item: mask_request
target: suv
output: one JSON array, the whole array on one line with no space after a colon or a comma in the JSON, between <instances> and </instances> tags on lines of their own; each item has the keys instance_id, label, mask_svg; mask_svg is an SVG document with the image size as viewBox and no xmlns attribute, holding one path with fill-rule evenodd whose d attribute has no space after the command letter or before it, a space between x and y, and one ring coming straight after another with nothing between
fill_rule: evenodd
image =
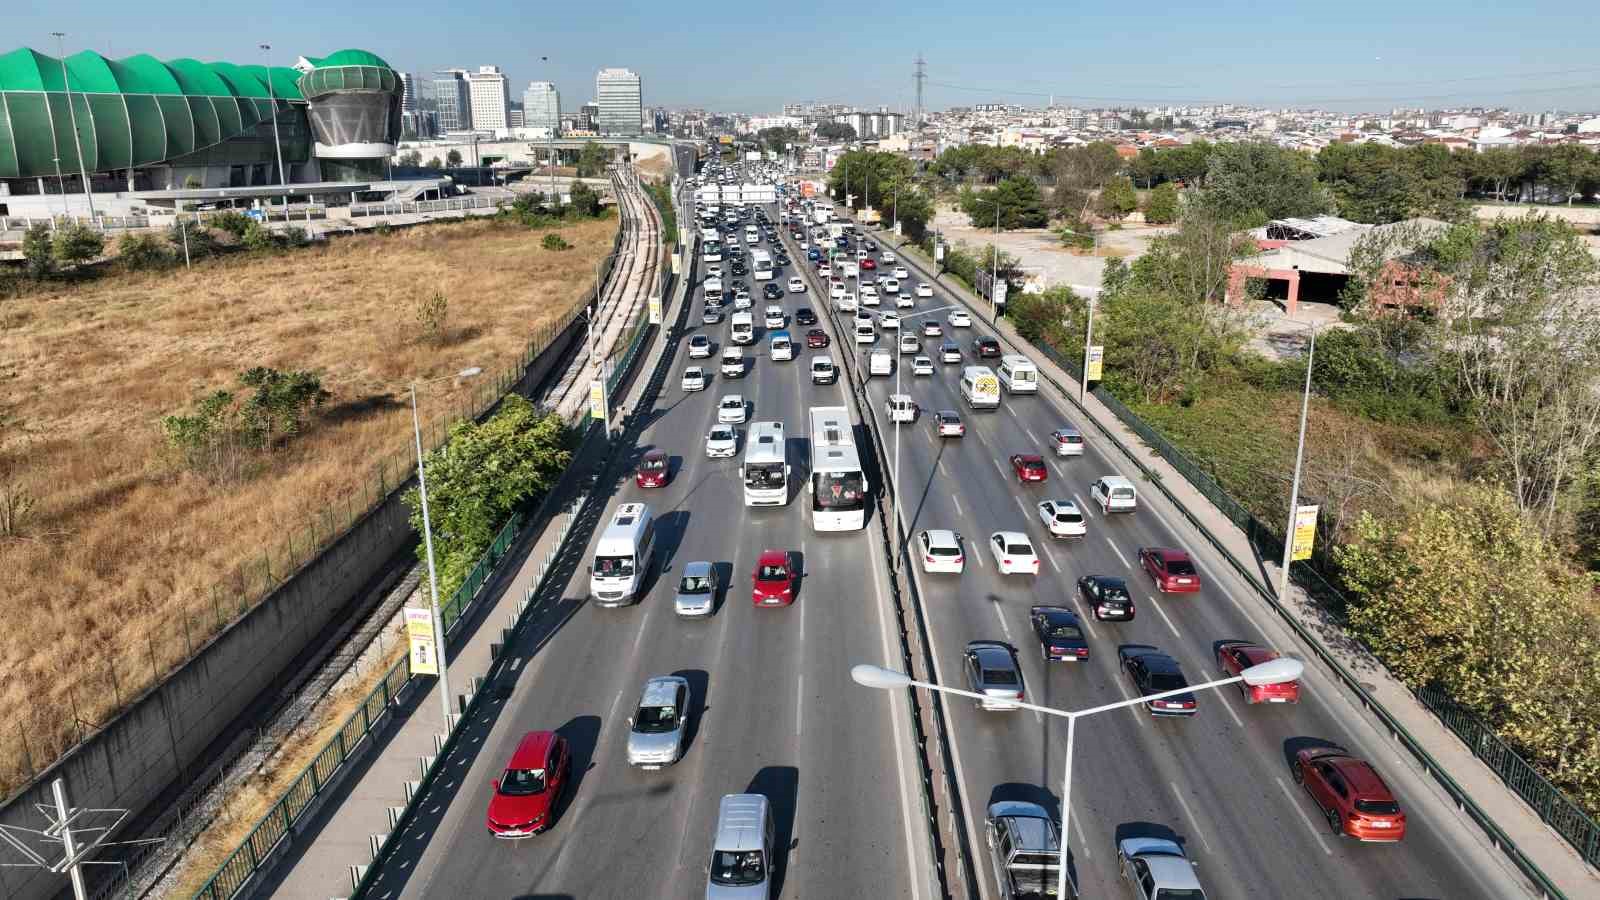
<instances>
[{"instance_id":1,"label":"suv","mask_svg":"<svg viewBox=\"0 0 1600 900\"><path fill-rule=\"evenodd\" d=\"M973 340L971 344L975 356L979 358L996 358L1001 356L1001 349L997 339L990 337L978 337Z\"/></svg>"},{"instance_id":2,"label":"suv","mask_svg":"<svg viewBox=\"0 0 1600 900\"><path fill-rule=\"evenodd\" d=\"M989 850L999 896L1006 899L1054 896L1059 875L1060 851L1059 833L1055 823L1044 808L1034 803L1022 801L998 801L988 807L985 825L985 841ZM1069 881L1072 896L1076 896L1076 886Z\"/></svg>"},{"instance_id":3,"label":"suv","mask_svg":"<svg viewBox=\"0 0 1600 900\"><path fill-rule=\"evenodd\" d=\"M629 764L647 769L656 769L676 763L681 757L686 729L689 682L679 675L651 677L645 684L634 716L630 717L627 750Z\"/></svg>"}]
</instances>

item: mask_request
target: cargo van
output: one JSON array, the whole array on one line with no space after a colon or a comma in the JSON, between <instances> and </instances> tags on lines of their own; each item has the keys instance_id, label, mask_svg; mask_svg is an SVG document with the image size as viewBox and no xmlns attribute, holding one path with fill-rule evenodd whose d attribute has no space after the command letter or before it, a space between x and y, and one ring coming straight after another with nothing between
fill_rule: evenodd
<instances>
[{"instance_id":1,"label":"cargo van","mask_svg":"<svg viewBox=\"0 0 1600 900\"><path fill-rule=\"evenodd\" d=\"M652 560L654 521L650 508L644 503L626 503L618 507L611 521L606 527L596 547L594 559L590 567L590 593L598 606L620 606L638 602L643 582Z\"/></svg>"},{"instance_id":2,"label":"cargo van","mask_svg":"<svg viewBox=\"0 0 1600 900\"><path fill-rule=\"evenodd\" d=\"M770 335L769 342L769 356L775 361L786 361L793 360L794 356L793 344L788 331L777 331Z\"/></svg>"},{"instance_id":3,"label":"cargo van","mask_svg":"<svg viewBox=\"0 0 1600 900\"><path fill-rule=\"evenodd\" d=\"M1000 383L1007 392L1013 394L1036 394L1038 390L1038 371L1034 364L1022 355L1012 354L1003 356L996 373Z\"/></svg>"},{"instance_id":4,"label":"cargo van","mask_svg":"<svg viewBox=\"0 0 1600 900\"><path fill-rule=\"evenodd\" d=\"M897 424L915 422L918 411L918 406L910 396L905 394L891 394L886 403L886 411L891 422Z\"/></svg>"},{"instance_id":5,"label":"cargo van","mask_svg":"<svg viewBox=\"0 0 1600 900\"><path fill-rule=\"evenodd\" d=\"M730 336L733 343L737 345L745 345L753 343L755 335L752 315L747 309L734 312L730 320Z\"/></svg>"},{"instance_id":6,"label":"cargo van","mask_svg":"<svg viewBox=\"0 0 1600 900\"><path fill-rule=\"evenodd\" d=\"M1103 513L1124 512L1134 512L1137 507L1137 496L1135 486L1125 477L1118 475L1107 475L1095 480L1090 490L1092 500L1100 505Z\"/></svg>"},{"instance_id":7,"label":"cargo van","mask_svg":"<svg viewBox=\"0 0 1600 900\"><path fill-rule=\"evenodd\" d=\"M838 373L830 357L826 356L814 356L811 361L810 368L812 384L832 384L837 381Z\"/></svg>"},{"instance_id":8,"label":"cargo van","mask_svg":"<svg viewBox=\"0 0 1600 900\"><path fill-rule=\"evenodd\" d=\"M869 352L868 357L868 376L882 375L887 376L893 374L893 356L888 350L876 349Z\"/></svg>"},{"instance_id":9,"label":"cargo van","mask_svg":"<svg viewBox=\"0 0 1600 900\"><path fill-rule=\"evenodd\" d=\"M996 410L1000 402L1000 386L998 378L987 366L967 366L963 370L960 386L960 392L970 409L978 410Z\"/></svg>"},{"instance_id":10,"label":"cargo van","mask_svg":"<svg viewBox=\"0 0 1600 900\"><path fill-rule=\"evenodd\" d=\"M768 798L760 794L728 794L721 798L711 854L706 870L708 881L705 896L720 898L769 898L772 884L774 828Z\"/></svg>"}]
</instances>

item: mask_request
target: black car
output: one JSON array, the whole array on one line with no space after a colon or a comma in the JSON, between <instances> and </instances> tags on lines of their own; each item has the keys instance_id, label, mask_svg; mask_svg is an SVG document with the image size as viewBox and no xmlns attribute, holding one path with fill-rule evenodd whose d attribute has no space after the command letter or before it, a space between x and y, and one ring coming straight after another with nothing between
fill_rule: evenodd
<instances>
[{"instance_id":1,"label":"black car","mask_svg":"<svg viewBox=\"0 0 1600 900\"><path fill-rule=\"evenodd\" d=\"M735 276L742 276L748 274L748 268L743 262L736 260L730 264L730 273Z\"/></svg>"},{"instance_id":2,"label":"black car","mask_svg":"<svg viewBox=\"0 0 1600 900\"><path fill-rule=\"evenodd\" d=\"M1185 689L1188 684L1176 660L1150 645L1122 645L1118 650L1121 667L1127 672L1139 694L1148 695ZM1197 711L1197 702L1194 693L1187 691L1160 699L1147 701L1145 705L1152 716L1194 716Z\"/></svg>"},{"instance_id":3,"label":"black car","mask_svg":"<svg viewBox=\"0 0 1600 900\"><path fill-rule=\"evenodd\" d=\"M778 300L782 298L784 293L783 289L777 284L773 282L767 282L763 288L763 295L765 299L772 300Z\"/></svg>"},{"instance_id":4,"label":"black car","mask_svg":"<svg viewBox=\"0 0 1600 900\"><path fill-rule=\"evenodd\" d=\"M795 311L794 319L797 325L807 326L816 324L817 318L814 312L808 307L801 307Z\"/></svg>"},{"instance_id":5,"label":"black car","mask_svg":"<svg viewBox=\"0 0 1600 900\"><path fill-rule=\"evenodd\" d=\"M1130 621L1135 618L1135 604L1123 578L1111 576L1088 575L1080 578L1078 582L1081 597L1096 619L1102 620L1111 619Z\"/></svg>"},{"instance_id":6,"label":"black car","mask_svg":"<svg viewBox=\"0 0 1600 900\"><path fill-rule=\"evenodd\" d=\"M1042 660L1047 662L1053 660L1072 662L1088 660L1089 648L1086 636L1080 620L1076 613L1064 607L1048 606L1036 606L1031 609L1030 620L1039 643Z\"/></svg>"},{"instance_id":7,"label":"black car","mask_svg":"<svg viewBox=\"0 0 1600 900\"><path fill-rule=\"evenodd\" d=\"M975 355L980 358L996 358L1001 356L1001 348L997 340L992 337L978 337L973 339L971 346Z\"/></svg>"},{"instance_id":8,"label":"black car","mask_svg":"<svg viewBox=\"0 0 1600 900\"><path fill-rule=\"evenodd\" d=\"M864 240L863 245L864 249L869 252L875 252L878 250L878 246L873 240Z\"/></svg>"}]
</instances>

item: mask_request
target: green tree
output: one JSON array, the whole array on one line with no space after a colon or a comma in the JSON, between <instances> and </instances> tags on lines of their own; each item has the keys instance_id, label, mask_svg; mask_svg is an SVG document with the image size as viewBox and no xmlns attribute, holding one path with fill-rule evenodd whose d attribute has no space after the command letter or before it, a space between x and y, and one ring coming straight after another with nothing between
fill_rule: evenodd
<instances>
[{"instance_id":1,"label":"green tree","mask_svg":"<svg viewBox=\"0 0 1600 900\"><path fill-rule=\"evenodd\" d=\"M932 200L919 188L897 181L890 184L890 207L901 226L903 233L911 240L920 242L926 233L935 211Z\"/></svg>"},{"instance_id":2,"label":"green tree","mask_svg":"<svg viewBox=\"0 0 1600 900\"><path fill-rule=\"evenodd\" d=\"M452 168L461 166L463 161L463 157L461 153L458 149L452 148L446 153L446 164Z\"/></svg>"},{"instance_id":3,"label":"green tree","mask_svg":"<svg viewBox=\"0 0 1600 900\"><path fill-rule=\"evenodd\" d=\"M1136 191L1132 180L1126 176L1118 176L1109 180L1098 195L1096 203L1097 212L1108 219L1120 219L1135 210L1138 204Z\"/></svg>"},{"instance_id":4,"label":"green tree","mask_svg":"<svg viewBox=\"0 0 1600 900\"><path fill-rule=\"evenodd\" d=\"M586 218L593 218L599 215L601 208L601 199L599 194L592 188L581 182L574 182L571 188L569 196L569 207L576 215Z\"/></svg>"},{"instance_id":5,"label":"green tree","mask_svg":"<svg viewBox=\"0 0 1600 900\"><path fill-rule=\"evenodd\" d=\"M1334 143L1323 149L1316 158L1320 179L1333 196L1339 215L1365 223L1384 224L1424 215L1448 219L1460 219L1465 213L1463 201L1467 180L1467 168L1441 144L1399 149L1377 144L1356 144Z\"/></svg>"},{"instance_id":6,"label":"green tree","mask_svg":"<svg viewBox=\"0 0 1600 900\"><path fill-rule=\"evenodd\" d=\"M815 130L816 137L821 141L844 142L854 141L857 137L854 127L846 123L826 122L817 126Z\"/></svg>"},{"instance_id":7,"label":"green tree","mask_svg":"<svg viewBox=\"0 0 1600 900\"><path fill-rule=\"evenodd\" d=\"M1030 177L1016 176L1001 180L993 189L979 192L964 187L959 199L960 209L970 217L974 227L993 227L998 213L999 227L1005 230L1020 228L1041 228L1048 222L1041 193L1037 185Z\"/></svg>"},{"instance_id":8,"label":"green tree","mask_svg":"<svg viewBox=\"0 0 1600 900\"><path fill-rule=\"evenodd\" d=\"M1087 218L1095 196L1114 176L1124 168L1124 164L1114 145L1107 142L1095 142L1066 151L1058 157L1056 173L1057 184L1051 202L1056 215L1071 222L1082 222Z\"/></svg>"},{"instance_id":9,"label":"green tree","mask_svg":"<svg viewBox=\"0 0 1600 900\"><path fill-rule=\"evenodd\" d=\"M57 229L52 241L51 252L57 263L64 266L77 267L99 258L105 251L105 237L100 231L85 224L73 223Z\"/></svg>"},{"instance_id":10,"label":"green tree","mask_svg":"<svg viewBox=\"0 0 1600 900\"><path fill-rule=\"evenodd\" d=\"M42 279L54 271L57 262L53 253L53 235L50 226L41 223L33 225L24 233L22 249L26 268L30 276L36 279Z\"/></svg>"},{"instance_id":11,"label":"green tree","mask_svg":"<svg viewBox=\"0 0 1600 900\"><path fill-rule=\"evenodd\" d=\"M1146 221L1151 224L1170 224L1177 221L1180 211L1180 202L1178 189L1174 182L1164 182L1151 190L1147 198L1144 213Z\"/></svg>"},{"instance_id":12,"label":"green tree","mask_svg":"<svg viewBox=\"0 0 1600 900\"><path fill-rule=\"evenodd\" d=\"M1070 359L1081 362L1081 347L1086 320L1087 303L1068 287L1056 286L1037 293L1020 292L1008 296L1005 315L1022 337L1032 343L1049 345Z\"/></svg>"},{"instance_id":13,"label":"green tree","mask_svg":"<svg viewBox=\"0 0 1600 900\"><path fill-rule=\"evenodd\" d=\"M1210 157L1205 190L1200 196L1201 201L1214 208L1221 217L1242 227L1254 227L1277 218L1311 216L1333 211L1333 200L1318 182L1314 160L1303 153L1262 143L1228 143L1215 145Z\"/></svg>"},{"instance_id":14,"label":"green tree","mask_svg":"<svg viewBox=\"0 0 1600 900\"><path fill-rule=\"evenodd\" d=\"M786 152L788 145L801 143L802 139L800 133L792 127L780 126L760 130L757 135L757 140L767 149L776 154L782 154Z\"/></svg>"},{"instance_id":15,"label":"green tree","mask_svg":"<svg viewBox=\"0 0 1600 900\"><path fill-rule=\"evenodd\" d=\"M151 232L129 231L120 238L117 247L117 258L126 268L136 271L165 268L173 262L174 256L170 243L158 235Z\"/></svg>"},{"instance_id":16,"label":"green tree","mask_svg":"<svg viewBox=\"0 0 1600 900\"><path fill-rule=\"evenodd\" d=\"M253 220L249 217L235 210L230 209L220 211L208 217L206 222L209 226L218 230L232 235L236 238L243 238L246 231Z\"/></svg>"},{"instance_id":17,"label":"green tree","mask_svg":"<svg viewBox=\"0 0 1600 900\"><path fill-rule=\"evenodd\" d=\"M847 194L852 196L852 209L861 210L870 206L881 211L885 208L885 201L896 186L911 183L914 178L914 167L910 161L896 154L869 150L857 150L843 154L829 174L830 195L838 202L844 202Z\"/></svg>"},{"instance_id":18,"label":"green tree","mask_svg":"<svg viewBox=\"0 0 1600 900\"><path fill-rule=\"evenodd\" d=\"M420 151L414 149L400 154L398 162L402 166L416 168L421 166L422 160L422 156Z\"/></svg>"},{"instance_id":19,"label":"green tree","mask_svg":"<svg viewBox=\"0 0 1600 900\"><path fill-rule=\"evenodd\" d=\"M1551 189L1570 206L1574 197L1580 194L1580 185L1595 178L1596 153L1579 144L1559 144L1546 150L1541 156L1538 171L1539 180Z\"/></svg>"},{"instance_id":20,"label":"green tree","mask_svg":"<svg viewBox=\"0 0 1600 900\"><path fill-rule=\"evenodd\" d=\"M434 155L429 160L426 166L428 170L438 171L444 169L444 164L438 156Z\"/></svg>"},{"instance_id":21,"label":"green tree","mask_svg":"<svg viewBox=\"0 0 1600 900\"><path fill-rule=\"evenodd\" d=\"M587 178L602 177L605 173L606 167L609 161L609 155L603 146L594 141L586 141L580 150L576 164L576 173L578 178Z\"/></svg>"},{"instance_id":22,"label":"green tree","mask_svg":"<svg viewBox=\"0 0 1600 900\"><path fill-rule=\"evenodd\" d=\"M1494 147L1468 157L1470 179L1483 190L1504 202L1507 193L1523 170L1523 159L1517 151L1508 147Z\"/></svg>"},{"instance_id":23,"label":"green tree","mask_svg":"<svg viewBox=\"0 0 1600 900\"><path fill-rule=\"evenodd\" d=\"M275 233L259 221L249 220L240 241L241 245L253 252L265 252L275 250L280 247L280 243Z\"/></svg>"}]
</instances>

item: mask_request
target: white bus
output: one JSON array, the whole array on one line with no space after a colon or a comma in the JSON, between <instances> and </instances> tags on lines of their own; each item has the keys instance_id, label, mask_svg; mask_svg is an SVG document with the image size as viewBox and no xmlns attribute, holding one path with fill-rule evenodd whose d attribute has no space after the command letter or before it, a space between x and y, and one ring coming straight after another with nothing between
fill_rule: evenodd
<instances>
[{"instance_id":1,"label":"white bus","mask_svg":"<svg viewBox=\"0 0 1600 900\"><path fill-rule=\"evenodd\" d=\"M751 253L753 278L757 281L770 280L775 276L771 253L763 249L755 249Z\"/></svg>"},{"instance_id":2,"label":"white bus","mask_svg":"<svg viewBox=\"0 0 1600 900\"><path fill-rule=\"evenodd\" d=\"M787 461L785 436L782 422L759 421L752 424L747 436L742 470L745 504L749 506L782 506L788 503L788 481L790 467Z\"/></svg>"},{"instance_id":3,"label":"white bus","mask_svg":"<svg viewBox=\"0 0 1600 900\"><path fill-rule=\"evenodd\" d=\"M866 522L866 484L847 409L841 407L815 407L810 410L811 428L811 473L807 486L811 498L812 524L816 531L842 531L863 529Z\"/></svg>"},{"instance_id":4,"label":"white bus","mask_svg":"<svg viewBox=\"0 0 1600 900\"><path fill-rule=\"evenodd\" d=\"M594 559L589 568L590 592L598 606L619 606L638 602L642 583L652 561L653 518L649 506L642 503L626 503L617 507L613 519L606 527L596 547Z\"/></svg>"}]
</instances>

